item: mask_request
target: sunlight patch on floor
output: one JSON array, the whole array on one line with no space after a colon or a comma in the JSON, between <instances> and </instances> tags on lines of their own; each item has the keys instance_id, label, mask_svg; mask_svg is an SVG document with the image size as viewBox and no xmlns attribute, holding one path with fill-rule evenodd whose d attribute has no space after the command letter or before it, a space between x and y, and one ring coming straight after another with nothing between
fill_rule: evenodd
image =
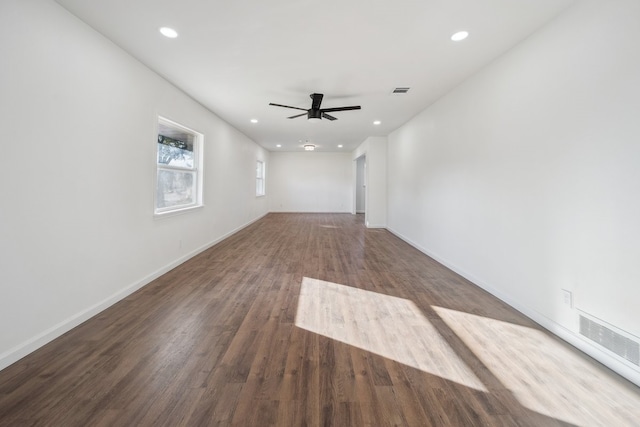
<instances>
[{"instance_id":1,"label":"sunlight patch on floor","mask_svg":"<svg viewBox=\"0 0 640 427\"><path fill-rule=\"evenodd\" d=\"M356 347L474 389L486 391L482 383L456 354L415 304L408 300L333 283L305 277L302 281L298 304L295 325L304 329Z\"/></svg>"},{"instance_id":2,"label":"sunlight patch on floor","mask_svg":"<svg viewBox=\"0 0 640 427\"><path fill-rule=\"evenodd\" d=\"M435 311L504 386L510 390L522 405L536 412L577 425L614 425L618 426L637 425L640 419L640 396L604 375L573 350L542 331L494 319L440 307L433 307Z\"/></svg>"}]
</instances>

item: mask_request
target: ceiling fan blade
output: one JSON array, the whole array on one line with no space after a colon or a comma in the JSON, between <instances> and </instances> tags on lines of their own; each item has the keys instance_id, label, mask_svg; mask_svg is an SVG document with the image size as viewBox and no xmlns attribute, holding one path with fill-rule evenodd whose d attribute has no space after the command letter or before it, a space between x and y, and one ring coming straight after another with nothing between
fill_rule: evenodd
<instances>
[{"instance_id":1,"label":"ceiling fan blade","mask_svg":"<svg viewBox=\"0 0 640 427\"><path fill-rule=\"evenodd\" d=\"M312 105L311 109L316 110L320 109L321 103L323 98L323 94L315 93L314 93L309 96L312 98Z\"/></svg>"},{"instance_id":2,"label":"ceiling fan blade","mask_svg":"<svg viewBox=\"0 0 640 427\"><path fill-rule=\"evenodd\" d=\"M337 120L337 118L325 113L322 113L322 117L331 121L336 120Z\"/></svg>"},{"instance_id":3,"label":"ceiling fan blade","mask_svg":"<svg viewBox=\"0 0 640 427\"><path fill-rule=\"evenodd\" d=\"M296 109L306 111L308 110L303 108L290 106L279 104L273 103L269 103L270 106L275 106L287 108Z\"/></svg>"},{"instance_id":4,"label":"ceiling fan blade","mask_svg":"<svg viewBox=\"0 0 640 427\"><path fill-rule=\"evenodd\" d=\"M303 114L295 115L287 118L290 119L291 119L307 115L307 113L301 113Z\"/></svg>"},{"instance_id":5,"label":"ceiling fan blade","mask_svg":"<svg viewBox=\"0 0 640 427\"><path fill-rule=\"evenodd\" d=\"M349 106L347 107L327 108L319 110L323 113L326 112L346 111L347 110L357 110L361 109L361 106Z\"/></svg>"}]
</instances>

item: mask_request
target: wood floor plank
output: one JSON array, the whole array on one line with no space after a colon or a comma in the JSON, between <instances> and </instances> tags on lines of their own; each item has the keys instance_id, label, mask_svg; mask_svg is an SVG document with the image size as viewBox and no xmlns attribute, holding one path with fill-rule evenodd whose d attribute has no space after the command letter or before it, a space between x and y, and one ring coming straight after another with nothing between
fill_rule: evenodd
<instances>
[{"instance_id":1,"label":"wood floor plank","mask_svg":"<svg viewBox=\"0 0 640 427\"><path fill-rule=\"evenodd\" d=\"M529 319L384 230L364 228L362 215L336 214L271 214L191 259L76 328L0 372L0 426L249 426L635 426L640 418L640 390L546 332Z\"/></svg>"}]
</instances>

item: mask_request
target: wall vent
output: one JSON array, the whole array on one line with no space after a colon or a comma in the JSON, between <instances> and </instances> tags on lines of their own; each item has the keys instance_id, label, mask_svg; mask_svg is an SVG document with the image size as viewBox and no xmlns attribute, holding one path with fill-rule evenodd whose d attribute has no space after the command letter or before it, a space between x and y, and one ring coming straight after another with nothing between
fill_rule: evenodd
<instances>
[{"instance_id":1,"label":"wall vent","mask_svg":"<svg viewBox=\"0 0 640 427\"><path fill-rule=\"evenodd\" d=\"M393 88L392 94L405 94L411 89L408 87L398 87L394 89Z\"/></svg>"},{"instance_id":2,"label":"wall vent","mask_svg":"<svg viewBox=\"0 0 640 427\"><path fill-rule=\"evenodd\" d=\"M610 328L593 319L580 315L580 334L586 337L621 357L634 364L640 367L640 343L622 334L617 332Z\"/></svg>"}]
</instances>

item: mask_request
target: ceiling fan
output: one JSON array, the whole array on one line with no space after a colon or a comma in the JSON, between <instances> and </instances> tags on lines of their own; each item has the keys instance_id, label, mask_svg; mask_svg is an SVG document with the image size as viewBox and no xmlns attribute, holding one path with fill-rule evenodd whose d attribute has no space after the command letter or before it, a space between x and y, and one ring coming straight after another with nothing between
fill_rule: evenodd
<instances>
[{"instance_id":1,"label":"ceiling fan","mask_svg":"<svg viewBox=\"0 0 640 427\"><path fill-rule=\"evenodd\" d=\"M307 109L296 107L273 103L270 103L269 105L294 109L305 111L307 112L289 117L288 120L306 115L308 119L314 119L319 120L323 118L333 121L338 119L326 113L333 112L351 110L357 110L361 109L361 106L351 106L331 108L326 108L322 109L320 108L323 97L324 94L314 93L310 95L312 101L312 105L310 109Z\"/></svg>"}]
</instances>

